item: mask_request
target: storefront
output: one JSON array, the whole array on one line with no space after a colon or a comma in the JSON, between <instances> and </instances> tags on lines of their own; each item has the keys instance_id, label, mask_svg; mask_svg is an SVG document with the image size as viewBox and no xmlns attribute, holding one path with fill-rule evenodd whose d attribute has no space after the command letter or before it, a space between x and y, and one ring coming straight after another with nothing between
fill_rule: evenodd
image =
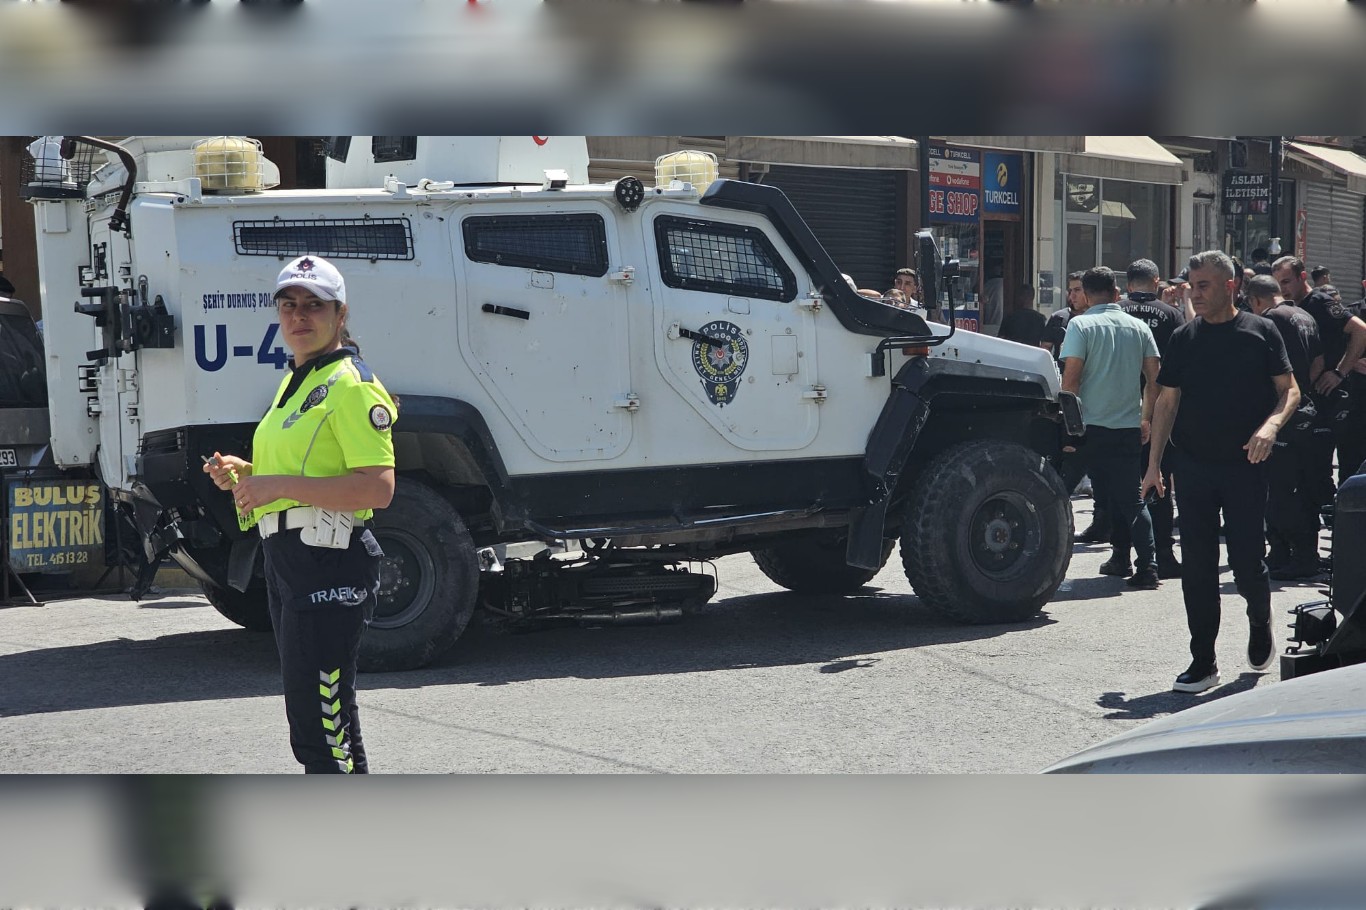
<instances>
[{"instance_id":1,"label":"storefront","mask_svg":"<svg viewBox=\"0 0 1366 910\"><path fill-rule=\"evenodd\" d=\"M1325 266L1331 271L1332 283L1348 301L1360 300L1363 274L1363 209L1366 204L1366 160L1346 149L1290 141L1287 145L1287 157L1295 175L1306 175L1296 181L1296 199L1290 231L1291 242L1281 241L1285 251L1299 256L1309 268Z\"/></svg>"},{"instance_id":2,"label":"storefront","mask_svg":"<svg viewBox=\"0 0 1366 910\"><path fill-rule=\"evenodd\" d=\"M1173 187L1183 182L1185 174L1181 160L1147 137L1086 137L1084 153L1058 155L1053 191L1053 219L1056 229L1053 261L1056 286L1063 287L1068 273L1105 265L1122 275L1130 263L1141 258L1152 259L1165 274L1174 270Z\"/></svg>"},{"instance_id":3,"label":"storefront","mask_svg":"<svg viewBox=\"0 0 1366 910\"><path fill-rule=\"evenodd\" d=\"M958 259L960 272L953 289L957 327L996 335L1003 316L1021 303L1017 292L1026 274L1025 197L1025 157L1022 153L961 147L949 144L931 143L929 149L929 223L945 257ZM940 308L947 306L947 288L939 300Z\"/></svg>"}]
</instances>

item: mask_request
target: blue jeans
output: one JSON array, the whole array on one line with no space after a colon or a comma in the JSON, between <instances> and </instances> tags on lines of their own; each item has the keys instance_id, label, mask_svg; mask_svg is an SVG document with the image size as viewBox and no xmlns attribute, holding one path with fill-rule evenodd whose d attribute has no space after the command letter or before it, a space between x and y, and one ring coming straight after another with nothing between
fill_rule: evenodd
<instances>
[{"instance_id":1,"label":"blue jeans","mask_svg":"<svg viewBox=\"0 0 1366 910\"><path fill-rule=\"evenodd\" d=\"M1140 462L1142 446L1139 428L1114 429L1093 426L1087 428L1084 449L1087 472L1091 479L1096 503L1106 505L1112 522L1123 528L1127 528L1136 553L1136 564L1139 569L1154 566L1154 538L1151 518L1145 503L1140 496ZM1116 551L1115 555L1124 557L1128 554Z\"/></svg>"}]
</instances>

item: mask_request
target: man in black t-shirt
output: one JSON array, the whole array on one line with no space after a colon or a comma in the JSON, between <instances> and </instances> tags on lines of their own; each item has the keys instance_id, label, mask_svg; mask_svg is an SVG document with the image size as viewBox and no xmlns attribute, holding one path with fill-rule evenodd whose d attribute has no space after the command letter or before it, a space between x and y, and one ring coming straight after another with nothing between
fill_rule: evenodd
<instances>
[{"instance_id":1,"label":"man in black t-shirt","mask_svg":"<svg viewBox=\"0 0 1366 910\"><path fill-rule=\"evenodd\" d=\"M1066 281L1066 305L1053 313L1047 320L1039 345L1052 353L1061 370L1059 355L1066 332L1067 325L1071 318L1084 310L1084 298L1081 282L1083 271L1076 271L1068 274Z\"/></svg>"},{"instance_id":2,"label":"man in black t-shirt","mask_svg":"<svg viewBox=\"0 0 1366 910\"><path fill-rule=\"evenodd\" d=\"M1322 289L1310 287L1303 261L1286 255L1273 262L1273 275L1286 299L1293 300L1315 320L1324 350L1324 369L1314 378L1314 398L1320 417L1333 431L1333 442L1337 449L1338 484L1354 473L1366 456L1366 407L1360 404L1361 397L1366 394L1366 378L1353 371L1366 349L1366 322L1352 313L1351 307ZM1320 483L1332 487L1331 448L1327 451L1316 450L1314 457Z\"/></svg>"},{"instance_id":3,"label":"man in black t-shirt","mask_svg":"<svg viewBox=\"0 0 1366 910\"><path fill-rule=\"evenodd\" d=\"M1165 357L1168 342L1173 332L1187 321L1184 310L1160 299L1158 292L1159 269L1152 260L1140 259L1130 264L1126 272L1128 294L1120 303L1125 312L1148 325L1155 339L1160 355ZM1153 500L1148 507L1152 522L1157 555L1157 568L1160 578L1167 579L1180 577L1181 567L1174 554L1174 513L1171 497L1160 497ZM1170 457L1163 457L1162 464L1164 486L1172 487ZM1147 467L1150 446L1144 445L1140 473Z\"/></svg>"},{"instance_id":4,"label":"man in black t-shirt","mask_svg":"<svg viewBox=\"0 0 1366 910\"><path fill-rule=\"evenodd\" d=\"M1047 318L1035 308L1035 291L1033 285L1023 283L1017 291L1016 306L1002 321L998 337L1035 347L1040 345Z\"/></svg>"},{"instance_id":5,"label":"man in black t-shirt","mask_svg":"<svg viewBox=\"0 0 1366 910\"><path fill-rule=\"evenodd\" d=\"M1322 485L1316 481L1314 453L1324 436L1331 440L1329 428L1318 426L1316 408L1309 394L1312 387L1311 377L1322 371L1323 355L1316 323L1304 310L1282 299L1277 282L1268 275L1258 275L1247 281L1249 299L1254 312L1274 322L1282 338L1301 397L1300 406L1291 421L1278 436L1270 462L1267 525L1269 551L1267 562L1271 577L1280 580L1312 578L1319 574L1318 539L1320 510L1327 501Z\"/></svg>"},{"instance_id":6,"label":"man in black t-shirt","mask_svg":"<svg viewBox=\"0 0 1366 910\"><path fill-rule=\"evenodd\" d=\"M1219 560L1220 512L1227 527L1226 546L1237 590L1246 601L1250 630L1247 657L1254 670L1266 670L1276 655L1270 623L1270 585L1265 563L1266 465L1280 428L1291 419L1300 397L1281 336L1269 320L1237 309L1233 304L1234 266L1227 254L1213 249L1190 258L1191 301L1198 317L1172 333L1157 381L1160 388L1152 424L1150 459L1141 490L1166 495L1160 463L1169 438L1173 444L1180 502L1183 562L1182 587L1190 634L1192 663L1173 683L1175 692L1202 692L1220 683L1215 648L1220 619Z\"/></svg>"}]
</instances>

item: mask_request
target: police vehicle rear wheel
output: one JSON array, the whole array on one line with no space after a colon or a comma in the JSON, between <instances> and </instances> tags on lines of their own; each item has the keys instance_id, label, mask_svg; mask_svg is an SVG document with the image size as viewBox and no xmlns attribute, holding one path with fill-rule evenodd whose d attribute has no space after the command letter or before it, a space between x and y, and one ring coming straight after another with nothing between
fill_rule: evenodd
<instances>
[{"instance_id":1,"label":"police vehicle rear wheel","mask_svg":"<svg viewBox=\"0 0 1366 910\"><path fill-rule=\"evenodd\" d=\"M997 440L979 440L956 445L935 456L918 478L907 506L901 549L904 571L916 594L929 607L959 621L974 623L1020 622L1033 617L1052 596L1065 576L1071 554L1072 520L1069 497L1059 477L1042 456L1021 445Z\"/></svg>"},{"instance_id":2,"label":"police vehicle rear wheel","mask_svg":"<svg viewBox=\"0 0 1366 910\"><path fill-rule=\"evenodd\" d=\"M203 593L213 607L224 617L249 631L262 632L271 632L273 627L269 613L267 593L264 587L251 587L245 592L201 582L200 586Z\"/></svg>"},{"instance_id":3,"label":"police vehicle rear wheel","mask_svg":"<svg viewBox=\"0 0 1366 910\"><path fill-rule=\"evenodd\" d=\"M847 538L843 535L824 534L790 541L751 551L757 566L767 577L788 590L805 594L847 594L856 591L872 580L880 571L851 566L846 563ZM884 566L896 541L885 540L880 564Z\"/></svg>"},{"instance_id":4,"label":"police vehicle rear wheel","mask_svg":"<svg viewBox=\"0 0 1366 910\"><path fill-rule=\"evenodd\" d=\"M455 643L469 622L476 606L479 577L475 546L457 509L425 483L406 477L398 478L391 506L375 513L373 532L385 554L381 562L379 595L374 616L360 643L359 668L370 673L424 667Z\"/></svg>"}]
</instances>

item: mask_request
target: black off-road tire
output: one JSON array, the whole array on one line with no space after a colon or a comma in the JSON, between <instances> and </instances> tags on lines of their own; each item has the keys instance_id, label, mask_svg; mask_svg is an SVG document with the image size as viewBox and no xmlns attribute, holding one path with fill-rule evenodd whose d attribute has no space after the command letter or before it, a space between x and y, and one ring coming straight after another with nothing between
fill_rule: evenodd
<instances>
[{"instance_id":1,"label":"black off-road tire","mask_svg":"<svg viewBox=\"0 0 1366 910\"><path fill-rule=\"evenodd\" d=\"M1068 492L1044 457L1021 445L997 440L978 440L952 446L927 463L915 483L906 511L901 550L904 571L916 594L927 606L958 621L977 624L1023 622L1037 614L1064 580L1071 556L1073 527Z\"/></svg>"},{"instance_id":2,"label":"black off-road tire","mask_svg":"<svg viewBox=\"0 0 1366 910\"><path fill-rule=\"evenodd\" d=\"M271 632L273 628L268 605L268 597L265 587L260 585L252 586L244 593L228 587L221 587L200 581L201 591L215 609L223 616L232 622L250 631L259 632Z\"/></svg>"},{"instance_id":3,"label":"black off-road tire","mask_svg":"<svg viewBox=\"0 0 1366 910\"><path fill-rule=\"evenodd\" d=\"M752 551L752 555L759 569L774 582L791 591L806 594L846 594L854 592L870 582L885 564L895 543L891 538L885 541L878 569L867 569L848 565L846 560L847 537L842 534L821 534L785 542Z\"/></svg>"},{"instance_id":4,"label":"black off-road tire","mask_svg":"<svg viewBox=\"0 0 1366 910\"><path fill-rule=\"evenodd\" d=\"M426 665L453 646L467 626L476 607L479 575L476 551L466 525L456 508L429 486L415 479L399 477L391 506L374 514L374 534L385 554L381 564L380 594L375 614L360 643L359 670L375 672L415 669Z\"/></svg>"}]
</instances>

